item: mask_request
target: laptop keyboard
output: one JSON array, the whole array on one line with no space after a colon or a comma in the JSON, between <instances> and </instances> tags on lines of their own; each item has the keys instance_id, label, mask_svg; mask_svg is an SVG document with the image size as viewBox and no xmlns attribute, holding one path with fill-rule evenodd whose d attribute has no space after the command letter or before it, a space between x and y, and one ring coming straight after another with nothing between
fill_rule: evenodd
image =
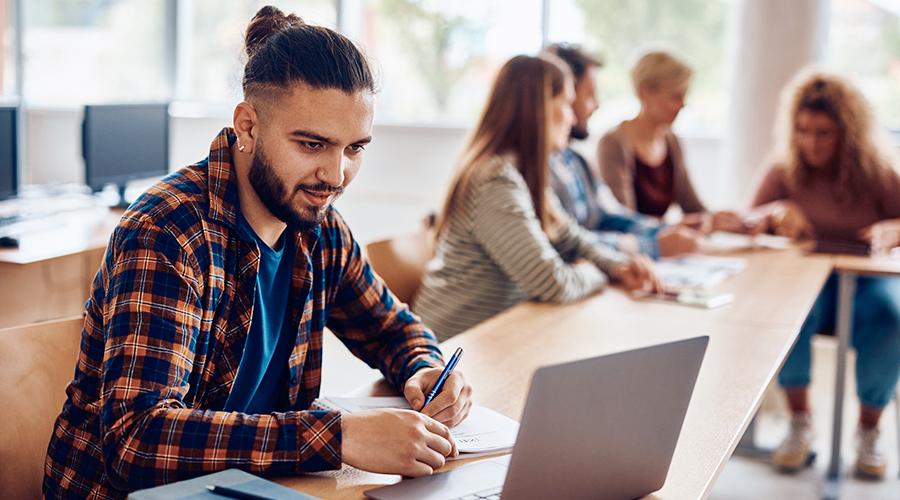
<instances>
[{"instance_id":1,"label":"laptop keyboard","mask_svg":"<svg viewBox=\"0 0 900 500\"><path fill-rule=\"evenodd\" d=\"M502 487L496 487L472 494L461 497L455 500L499 500L501 492Z\"/></svg>"}]
</instances>

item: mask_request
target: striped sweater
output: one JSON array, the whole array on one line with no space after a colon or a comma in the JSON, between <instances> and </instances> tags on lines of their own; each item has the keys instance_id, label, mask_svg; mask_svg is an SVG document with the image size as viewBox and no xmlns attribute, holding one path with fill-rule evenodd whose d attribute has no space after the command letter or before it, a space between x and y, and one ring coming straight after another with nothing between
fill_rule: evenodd
<instances>
[{"instance_id":1,"label":"striped sweater","mask_svg":"<svg viewBox=\"0 0 900 500\"><path fill-rule=\"evenodd\" d=\"M504 156L491 159L473 179L467 192L460 195L461 207L447 222L446 228L438 240L435 257L430 263L413 308L443 341L525 300L558 303L574 301L603 288L608 281L603 272L626 260L622 254L600 243L595 236L569 219L557 225L551 236L544 232L537 217L527 185L509 157Z\"/></svg>"}]
</instances>

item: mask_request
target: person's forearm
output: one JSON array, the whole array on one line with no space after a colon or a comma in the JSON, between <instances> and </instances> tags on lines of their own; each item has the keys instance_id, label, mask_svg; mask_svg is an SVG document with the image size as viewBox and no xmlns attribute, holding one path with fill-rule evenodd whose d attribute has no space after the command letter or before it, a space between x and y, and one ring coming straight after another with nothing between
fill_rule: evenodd
<instances>
[{"instance_id":1,"label":"person's forearm","mask_svg":"<svg viewBox=\"0 0 900 500\"><path fill-rule=\"evenodd\" d=\"M565 237L556 244L563 248L568 247L577 259L582 259L592 263L607 276L611 275L612 270L617 266L629 260L628 255L620 249L618 244L610 245L600 240L597 233L586 230L576 225L569 225L563 233ZM619 238L627 236L619 233ZM629 238L634 245L634 238Z\"/></svg>"},{"instance_id":2,"label":"person's forearm","mask_svg":"<svg viewBox=\"0 0 900 500\"><path fill-rule=\"evenodd\" d=\"M785 202L779 200L770 202L753 207L747 214L746 220L755 224L762 224L758 232L767 233L773 233L776 229L776 216L785 210Z\"/></svg>"},{"instance_id":3,"label":"person's forearm","mask_svg":"<svg viewBox=\"0 0 900 500\"><path fill-rule=\"evenodd\" d=\"M697 230L705 232L711 227L711 214L704 212L698 213L688 213L684 214L680 223L680 224L691 228Z\"/></svg>"},{"instance_id":4,"label":"person's forearm","mask_svg":"<svg viewBox=\"0 0 900 500\"><path fill-rule=\"evenodd\" d=\"M399 301L375 273L354 242L349 260L346 265L342 284L330 308L327 325L350 350L356 356L372 367L377 367L389 382L400 388L413 373L424 366L442 366L443 362L436 338L409 309L407 305Z\"/></svg>"},{"instance_id":5,"label":"person's forearm","mask_svg":"<svg viewBox=\"0 0 900 500\"><path fill-rule=\"evenodd\" d=\"M289 411L260 415L182 408L174 406L157 406L142 412L128 413L107 425L102 425L104 458L111 483L118 489L129 491L185 479L230 468L236 468L259 474L292 474L340 468L341 462L341 417L339 412L323 411ZM112 413L107 407L127 404L123 402L111 401L105 404L104 415Z\"/></svg>"},{"instance_id":6,"label":"person's forearm","mask_svg":"<svg viewBox=\"0 0 900 500\"><path fill-rule=\"evenodd\" d=\"M443 366L443 359L435 336L409 310L407 306L394 299L386 299L382 301L373 302L363 309L340 307L334 307L329 318L329 327L353 354L373 368L378 368L387 380L396 387L402 387L406 380L421 368L428 366ZM347 315L351 311L358 311L359 314Z\"/></svg>"},{"instance_id":7,"label":"person's forearm","mask_svg":"<svg viewBox=\"0 0 900 500\"><path fill-rule=\"evenodd\" d=\"M388 359L392 358L397 359L396 364L401 369L397 370L382 369L383 374L396 388L402 388L408 379L420 369L431 367L444 367L444 361L436 339L430 331L420 327L416 335L424 335L410 345L410 336L406 333L402 334L402 346L385 346L380 355ZM423 336L427 334L427 338Z\"/></svg>"},{"instance_id":8,"label":"person's forearm","mask_svg":"<svg viewBox=\"0 0 900 500\"><path fill-rule=\"evenodd\" d=\"M638 236L638 239L640 246L641 253L655 260L660 258L660 247L658 237L659 233L663 226L659 226L650 230L649 230L644 234Z\"/></svg>"},{"instance_id":9,"label":"person's forearm","mask_svg":"<svg viewBox=\"0 0 900 500\"><path fill-rule=\"evenodd\" d=\"M621 242L623 234L622 232L610 231L593 231L593 233L599 243L610 247L622 250L622 244Z\"/></svg>"}]
</instances>

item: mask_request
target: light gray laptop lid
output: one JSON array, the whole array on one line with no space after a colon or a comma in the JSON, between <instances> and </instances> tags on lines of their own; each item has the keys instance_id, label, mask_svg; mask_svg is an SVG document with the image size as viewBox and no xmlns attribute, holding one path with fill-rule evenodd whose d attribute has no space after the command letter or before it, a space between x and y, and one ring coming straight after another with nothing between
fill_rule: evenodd
<instances>
[{"instance_id":1,"label":"light gray laptop lid","mask_svg":"<svg viewBox=\"0 0 900 500\"><path fill-rule=\"evenodd\" d=\"M485 460L445 473L409 480L364 492L369 498L397 500L456 498L500 485L506 470L502 499L558 498L575 499L635 498L660 489L664 483L709 338L702 336L538 369L533 376L516 443L508 468L502 459Z\"/></svg>"},{"instance_id":2,"label":"light gray laptop lid","mask_svg":"<svg viewBox=\"0 0 900 500\"><path fill-rule=\"evenodd\" d=\"M704 336L538 369L533 377L519 432L503 489L503 498L563 498L570 499L635 498L660 489L664 483L707 345L710 338Z\"/></svg>"}]
</instances>

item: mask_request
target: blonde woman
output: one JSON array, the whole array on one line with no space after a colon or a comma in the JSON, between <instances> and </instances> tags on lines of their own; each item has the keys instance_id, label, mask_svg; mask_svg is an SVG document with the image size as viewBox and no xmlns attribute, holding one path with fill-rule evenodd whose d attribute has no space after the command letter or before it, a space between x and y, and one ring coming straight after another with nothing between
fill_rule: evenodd
<instances>
[{"instance_id":1,"label":"blonde woman","mask_svg":"<svg viewBox=\"0 0 900 500\"><path fill-rule=\"evenodd\" d=\"M871 110L861 93L848 82L835 75L808 70L800 74L784 94L779 134L782 141L777 162L767 170L753 201L773 232L797 238L812 238L841 241L867 241L878 251L897 246L899 242L896 218L900 217L900 182L889 150L878 141ZM878 423L883 409L893 396L900 371L900 279L880 277L859 277L854 304L852 343L857 352L856 378L860 407L856 474L880 479L885 473L885 458L877 451ZM808 394L811 366L811 335L834 327L837 289L836 278L831 276L802 327L798 340L778 376L793 414L790 433L772 457L776 467L790 471L801 468L810 450L812 435Z\"/></svg>"},{"instance_id":2,"label":"blonde woman","mask_svg":"<svg viewBox=\"0 0 900 500\"><path fill-rule=\"evenodd\" d=\"M573 301L602 289L610 278L629 288L659 288L647 258L629 257L597 241L594 236L563 215L549 187L549 155L566 147L573 120L572 107L574 89L571 75L561 62L536 57L516 56L501 68L481 117L463 153L437 222L436 256L428 269L413 308L443 341L516 304L529 299L556 303Z\"/></svg>"},{"instance_id":3,"label":"blonde woman","mask_svg":"<svg viewBox=\"0 0 900 500\"><path fill-rule=\"evenodd\" d=\"M640 113L632 119L624 121L604 135L599 142L598 163L603 177L618 200L624 205L643 214L659 217L663 217L672 205L678 205L685 215L683 223L706 230L745 231L749 229L734 212L710 213L699 198L689 177L679 140L671 130L672 125L683 107L693 73L690 67L670 52L659 50L644 52L631 71L634 89L640 101Z\"/></svg>"}]
</instances>

